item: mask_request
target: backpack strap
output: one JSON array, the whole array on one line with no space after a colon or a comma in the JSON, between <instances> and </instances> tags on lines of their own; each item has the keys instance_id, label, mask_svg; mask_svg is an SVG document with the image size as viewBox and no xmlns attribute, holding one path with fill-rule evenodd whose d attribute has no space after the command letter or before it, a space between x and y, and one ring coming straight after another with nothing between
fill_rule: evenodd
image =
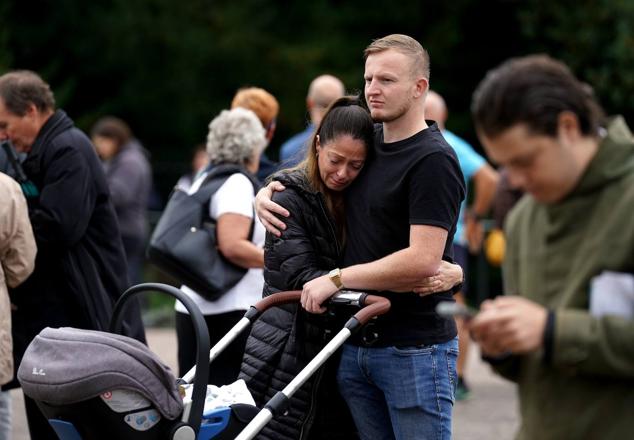
<instances>
[{"instance_id":1,"label":"backpack strap","mask_svg":"<svg viewBox=\"0 0 634 440\"><path fill-rule=\"evenodd\" d=\"M196 192L190 196L203 205L211 200L211 198L232 174L240 173L246 176L252 184L255 193L259 190L260 184L258 180L242 166L231 164L211 165L208 174ZM255 211L252 205L253 218L251 224L248 238L251 242L254 233ZM217 221L209 216L209 209L204 210L205 219L214 223Z\"/></svg>"}]
</instances>

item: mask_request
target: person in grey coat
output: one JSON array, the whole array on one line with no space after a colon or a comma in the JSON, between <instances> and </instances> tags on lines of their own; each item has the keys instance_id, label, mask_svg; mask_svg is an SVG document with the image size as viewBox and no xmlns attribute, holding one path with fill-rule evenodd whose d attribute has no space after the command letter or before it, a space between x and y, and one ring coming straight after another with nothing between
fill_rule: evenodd
<instances>
[{"instance_id":1,"label":"person in grey coat","mask_svg":"<svg viewBox=\"0 0 634 440\"><path fill-rule=\"evenodd\" d=\"M91 130L91 137L98 154L102 160L111 197L117 216L127 260L131 285L142 282L142 267L148 230L147 207L152 183L151 168L148 159L149 154L133 136L128 124L118 118L111 116L107 116L98 120Z\"/></svg>"}]
</instances>

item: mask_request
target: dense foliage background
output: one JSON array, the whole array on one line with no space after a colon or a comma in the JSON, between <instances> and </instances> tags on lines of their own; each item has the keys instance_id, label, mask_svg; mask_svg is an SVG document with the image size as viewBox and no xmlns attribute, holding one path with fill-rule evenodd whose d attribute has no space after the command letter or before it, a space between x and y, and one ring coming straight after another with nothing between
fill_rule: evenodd
<instances>
[{"instance_id":1,"label":"dense foliage background","mask_svg":"<svg viewBox=\"0 0 634 440\"><path fill-rule=\"evenodd\" d=\"M543 51L568 63L580 77L592 85L608 113L623 113L630 122L634 122L634 2L626 0L450 0L401 0L397 2L324 0L306 2L282 0L90 0L6 0L0 3L0 71L22 68L38 71L53 87L59 105L86 131L99 116L112 113L127 120L140 140L152 152L155 175L164 194L186 167L193 145L204 140L210 119L229 104L236 89L247 84L263 87L278 97L281 107L277 133L268 154L276 159L278 146L290 135L302 129L306 121L305 96L309 81L325 71L341 77L350 91L362 89L363 49L372 39L391 33L406 33L418 39L430 52L432 63L432 87L445 96L451 111L448 127L476 144L469 116L470 95L487 70L511 56Z\"/></svg>"}]
</instances>

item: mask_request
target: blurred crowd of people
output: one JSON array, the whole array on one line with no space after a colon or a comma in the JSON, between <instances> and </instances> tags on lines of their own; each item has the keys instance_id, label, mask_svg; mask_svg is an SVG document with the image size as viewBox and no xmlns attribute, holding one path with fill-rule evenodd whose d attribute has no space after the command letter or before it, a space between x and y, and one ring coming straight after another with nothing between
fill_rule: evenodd
<instances>
[{"instance_id":1,"label":"blurred crowd of people","mask_svg":"<svg viewBox=\"0 0 634 440\"><path fill-rule=\"evenodd\" d=\"M342 81L329 73L316 77L307 88L305 129L281 144L277 163L268 149L275 134L281 106L274 95L260 87L239 88L224 110L211 118L206 139L191 152L191 170L175 184L190 195L198 192L215 166L230 164L242 168L224 182L207 203L208 214L217 224L218 251L231 263L247 271L241 280L213 302L185 284L180 289L196 303L205 317L212 345L221 339L260 298L285 290L302 290L301 304L273 308L215 360L208 381L218 386L244 379L259 406L263 405L305 367L345 321L337 312L324 314L326 301L340 289L370 290L391 299L393 309L353 337L291 401L290 410L265 427L265 438L389 439L450 438L453 402L471 397L466 368L469 341L475 341L495 370L518 385L522 421L518 438L626 438L633 427L629 417L634 399L634 140L623 118L606 118L589 86L578 80L565 64L544 55L514 58L491 70L478 86L471 100L474 128L488 158L450 130L448 105L438 91L430 90L429 54L409 36L395 34L373 41L365 51L364 96L349 96ZM153 187L150 155L125 120L108 114L98 119L86 136L57 105L49 85L33 71L13 71L0 76L0 184L0 430L0 440L10 438L10 389L19 386L14 374L29 343L45 327L66 326L106 331L115 301L127 287L144 281L145 251L151 230L147 214ZM482 252L494 266L503 265L503 292L492 291L485 302L470 292L473 256ZM175 304L179 375L185 374L196 362L195 332L186 308ZM25 397L29 429L33 439L57 438L32 399ZM146 342L139 303L127 310L124 334ZM445 316L437 312L439 302L455 302L475 308L475 315Z\"/></svg>"}]
</instances>

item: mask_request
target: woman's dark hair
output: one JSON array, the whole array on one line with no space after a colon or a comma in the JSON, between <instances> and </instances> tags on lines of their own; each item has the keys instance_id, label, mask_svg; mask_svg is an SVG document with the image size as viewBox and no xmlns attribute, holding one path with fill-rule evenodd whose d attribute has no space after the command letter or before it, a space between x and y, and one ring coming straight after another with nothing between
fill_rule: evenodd
<instances>
[{"instance_id":1,"label":"woman's dark hair","mask_svg":"<svg viewBox=\"0 0 634 440\"><path fill-rule=\"evenodd\" d=\"M508 60L489 72L473 93L472 112L476 128L487 137L494 137L516 124L526 124L533 133L556 137L559 114L565 111L573 112L578 119L581 132L587 136L596 136L599 126L603 123L604 115L602 110L595 98L591 87L577 79L566 65L546 55L532 55Z\"/></svg>"},{"instance_id":2,"label":"woman's dark hair","mask_svg":"<svg viewBox=\"0 0 634 440\"><path fill-rule=\"evenodd\" d=\"M305 170L310 186L324 195L328 209L335 218L339 231L340 239L344 239L343 227L345 223L343 199L342 195L328 189L322 180L320 175L317 157L317 135L321 145L325 145L341 136L349 136L362 142L366 148L366 162L370 157L373 151L374 131L374 123L362 99L358 96L344 96L333 102L324 115L312 138L306 157L306 159L296 167Z\"/></svg>"},{"instance_id":3,"label":"woman's dark hair","mask_svg":"<svg viewBox=\"0 0 634 440\"><path fill-rule=\"evenodd\" d=\"M122 120L113 116L105 116L98 120L93 127L91 131L91 136L93 137L97 136L104 137L114 140L118 148L120 148L124 145L129 142L132 137L132 133L128 125Z\"/></svg>"}]
</instances>

